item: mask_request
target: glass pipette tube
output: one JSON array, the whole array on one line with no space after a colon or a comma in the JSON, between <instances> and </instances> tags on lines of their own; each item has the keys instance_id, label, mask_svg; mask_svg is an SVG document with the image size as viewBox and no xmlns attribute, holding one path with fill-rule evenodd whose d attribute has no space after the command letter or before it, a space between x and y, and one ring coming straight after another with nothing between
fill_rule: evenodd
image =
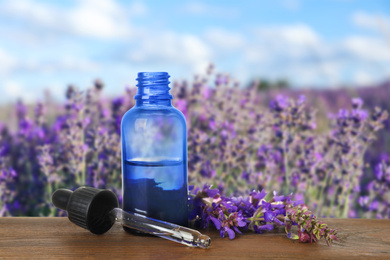
<instances>
[{"instance_id":1,"label":"glass pipette tube","mask_svg":"<svg viewBox=\"0 0 390 260\"><path fill-rule=\"evenodd\" d=\"M204 235L199 232L195 230L164 221L158 220L151 218L135 213L126 212L119 208L115 208L109 212L109 217L114 221L119 222L123 226L130 228L135 229L142 232L153 235L173 241L179 243L192 247L208 248L210 246L211 240L207 235Z\"/></svg>"}]
</instances>

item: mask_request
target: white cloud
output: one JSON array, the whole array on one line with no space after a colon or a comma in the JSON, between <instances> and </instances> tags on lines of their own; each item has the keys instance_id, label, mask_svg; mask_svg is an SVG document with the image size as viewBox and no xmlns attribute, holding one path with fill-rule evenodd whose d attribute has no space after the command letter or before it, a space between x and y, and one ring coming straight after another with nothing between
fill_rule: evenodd
<instances>
[{"instance_id":1,"label":"white cloud","mask_svg":"<svg viewBox=\"0 0 390 260\"><path fill-rule=\"evenodd\" d=\"M128 27L125 15L121 8L110 1L104 0L105 1L98 0L100 1L84 1L76 8L68 13L64 14L67 27L66 30L69 30L69 32L87 36L102 38L111 38L128 36L130 32L130 28Z\"/></svg>"},{"instance_id":2,"label":"white cloud","mask_svg":"<svg viewBox=\"0 0 390 260\"><path fill-rule=\"evenodd\" d=\"M61 56L51 60L20 59L15 58L1 49L0 50L0 75L10 76L13 73L17 71L23 71L45 73L55 73L59 71L64 72L70 71L85 72L93 72L100 68L100 64L84 58L78 57Z\"/></svg>"},{"instance_id":3,"label":"white cloud","mask_svg":"<svg viewBox=\"0 0 390 260\"><path fill-rule=\"evenodd\" d=\"M390 25L390 17L386 16L382 14L372 14L362 11L358 11L353 14L351 18L352 18L352 22L356 25L363 28L369 29L374 31L383 32L384 30L388 30Z\"/></svg>"},{"instance_id":4,"label":"white cloud","mask_svg":"<svg viewBox=\"0 0 390 260\"><path fill-rule=\"evenodd\" d=\"M131 34L131 29L126 13L121 6L112 0L98 0L100 1L86 0L78 1L74 7L61 9L52 5L39 3L29 0L23 0L21 1L9 1L2 4L0 14L11 19L17 19L20 21L24 21L29 24L35 26L36 30L40 28L54 32L62 33L63 32L75 35L97 38L117 38L126 37ZM135 5L136 12L142 12L140 5Z\"/></svg>"},{"instance_id":5,"label":"white cloud","mask_svg":"<svg viewBox=\"0 0 390 260\"><path fill-rule=\"evenodd\" d=\"M248 62L252 64L266 63L272 66L272 64L283 62L283 64L278 64L280 70L288 66L293 66L292 63L297 63L308 62L325 52L327 48L322 44L322 40L316 32L306 25L302 24L296 24L298 25L284 26L270 26L257 28L254 30L253 39L247 42L245 47L242 48L243 52L244 62Z\"/></svg>"},{"instance_id":6,"label":"white cloud","mask_svg":"<svg viewBox=\"0 0 390 260\"><path fill-rule=\"evenodd\" d=\"M142 2L134 2L129 6L128 10L128 14L131 16L145 16L148 12L147 6Z\"/></svg>"},{"instance_id":7,"label":"white cloud","mask_svg":"<svg viewBox=\"0 0 390 260\"><path fill-rule=\"evenodd\" d=\"M255 45L250 45L245 47L245 50L243 54L244 63L250 64L257 63L264 63L268 61L271 57L272 54L268 51L263 46L254 44Z\"/></svg>"},{"instance_id":8,"label":"white cloud","mask_svg":"<svg viewBox=\"0 0 390 260\"><path fill-rule=\"evenodd\" d=\"M0 48L0 75L5 75L7 74L14 69L17 63L15 58L11 55L9 54L5 51Z\"/></svg>"},{"instance_id":9,"label":"white cloud","mask_svg":"<svg viewBox=\"0 0 390 260\"><path fill-rule=\"evenodd\" d=\"M287 46L292 45L303 46L315 45L320 42L320 38L318 34L314 30L308 26L304 24L294 24L296 25L282 26L272 26L262 27L258 28L255 32L259 40L264 41L274 41L279 43L279 45L283 45Z\"/></svg>"},{"instance_id":10,"label":"white cloud","mask_svg":"<svg viewBox=\"0 0 390 260\"><path fill-rule=\"evenodd\" d=\"M233 32L219 28L209 28L205 33L205 39L212 45L217 49L229 51L236 50L243 47L245 44L245 39L243 35L241 33Z\"/></svg>"},{"instance_id":11,"label":"white cloud","mask_svg":"<svg viewBox=\"0 0 390 260\"><path fill-rule=\"evenodd\" d=\"M340 72L342 68L342 65L337 61L332 60L330 61L324 61L319 63L319 73L324 77L328 78L330 84L333 85L340 83L341 77Z\"/></svg>"},{"instance_id":12,"label":"white cloud","mask_svg":"<svg viewBox=\"0 0 390 260\"><path fill-rule=\"evenodd\" d=\"M21 67L25 67L23 68L30 71L36 71L44 73L54 73L60 71L64 72L71 71L84 72L88 72L97 71L101 65L97 63L83 58L65 57L61 57L56 60L46 61L41 61L39 62L35 61L31 61L31 60L21 64Z\"/></svg>"},{"instance_id":13,"label":"white cloud","mask_svg":"<svg viewBox=\"0 0 390 260\"><path fill-rule=\"evenodd\" d=\"M187 2L187 3L183 5L180 9L181 12L186 13L192 15L197 15L204 16L204 15L216 17L231 18L237 18L241 15L239 11L239 10L227 7L225 7L221 5L218 6L199 2Z\"/></svg>"},{"instance_id":14,"label":"white cloud","mask_svg":"<svg viewBox=\"0 0 390 260\"><path fill-rule=\"evenodd\" d=\"M164 32L162 33L149 33L138 37L137 40L136 46L130 50L127 56L131 62L153 64L161 63L167 66L173 65L174 66L184 66L196 72L203 71L212 58L210 49L201 39L193 35L185 34L178 34L171 32Z\"/></svg>"},{"instance_id":15,"label":"white cloud","mask_svg":"<svg viewBox=\"0 0 390 260\"><path fill-rule=\"evenodd\" d=\"M390 46L386 45L385 41L381 39L376 37L358 36L352 36L346 38L341 45L341 50L352 59L358 60L362 62L377 62L381 63L390 62Z\"/></svg>"},{"instance_id":16,"label":"white cloud","mask_svg":"<svg viewBox=\"0 0 390 260\"><path fill-rule=\"evenodd\" d=\"M335 76L335 70L333 64L321 58L329 55L329 49L318 34L310 27L304 24L297 24L286 26L263 26L256 28L252 31L251 38L247 37L241 47L236 50L236 54L241 56L239 63L243 64L238 70L245 71L245 76L250 78L257 77L266 77L271 79L282 78L286 78L299 85L303 85L318 81L334 82ZM246 69L242 69L244 65Z\"/></svg>"},{"instance_id":17,"label":"white cloud","mask_svg":"<svg viewBox=\"0 0 390 260\"><path fill-rule=\"evenodd\" d=\"M40 95L41 93L34 92L24 87L15 81L11 80L7 80L9 81L5 81L2 85L2 90L3 94L2 98L6 97L8 102L12 100L13 101L18 100L16 99L21 99L26 102L31 102L36 101L37 95Z\"/></svg>"},{"instance_id":18,"label":"white cloud","mask_svg":"<svg viewBox=\"0 0 390 260\"><path fill-rule=\"evenodd\" d=\"M281 5L287 9L292 11L296 11L300 9L301 5L301 1L297 0L282 0L281 3Z\"/></svg>"},{"instance_id":19,"label":"white cloud","mask_svg":"<svg viewBox=\"0 0 390 260\"><path fill-rule=\"evenodd\" d=\"M359 70L354 73L353 79L354 83L361 86L364 85L369 85L376 82L375 81L374 78L373 78L371 73L367 72L368 71Z\"/></svg>"},{"instance_id":20,"label":"white cloud","mask_svg":"<svg viewBox=\"0 0 390 260\"><path fill-rule=\"evenodd\" d=\"M382 38L374 36L370 36L352 35L333 42L325 40L310 27L304 24L299 24L288 26L264 26L254 30L253 38L245 42L242 48L242 62L252 73L246 73L253 77L262 75L271 78L276 78L285 77L291 80L298 85L309 85L318 83L322 85L335 85L343 83L351 83L373 82L376 80L381 80L388 75L386 68L390 62L390 47L386 45ZM372 76L368 81L368 75Z\"/></svg>"}]
</instances>

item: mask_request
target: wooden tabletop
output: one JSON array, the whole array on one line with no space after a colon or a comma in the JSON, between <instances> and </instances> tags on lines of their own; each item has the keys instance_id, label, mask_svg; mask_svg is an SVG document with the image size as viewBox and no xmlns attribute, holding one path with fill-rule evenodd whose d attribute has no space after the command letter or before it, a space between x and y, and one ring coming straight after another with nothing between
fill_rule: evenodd
<instances>
[{"instance_id":1,"label":"wooden tabletop","mask_svg":"<svg viewBox=\"0 0 390 260\"><path fill-rule=\"evenodd\" d=\"M73 224L66 218L55 218L7 217L0 219L0 259L18 258L29 259L39 258L62 259L96 258L103 259L116 259L120 258L135 259L232 259L259 258L281 258L292 259L296 258L329 259L337 258L342 259L357 257L365 258L369 257L390 259L390 220L338 219L329 219L323 220L333 227L339 229L340 242L335 242L332 247L328 247L324 241L314 244L304 244L288 239L284 233L260 234L247 233L239 236L233 240L219 237L218 233L211 230L202 232L211 236L212 241L209 249L192 248L157 237L134 236L125 232L120 225L116 224L110 231L103 235L95 235Z\"/></svg>"}]
</instances>

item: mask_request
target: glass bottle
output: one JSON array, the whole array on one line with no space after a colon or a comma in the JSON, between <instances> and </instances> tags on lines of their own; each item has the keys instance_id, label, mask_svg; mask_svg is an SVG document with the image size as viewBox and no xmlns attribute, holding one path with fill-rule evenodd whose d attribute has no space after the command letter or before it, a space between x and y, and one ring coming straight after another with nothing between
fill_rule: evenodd
<instances>
[{"instance_id":1,"label":"glass bottle","mask_svg":"<svg viewBox=\"0 0 390 260\"><path fill-rule=\"evenodd\" d=\"M177 224L183 226L188 226L188 220L187 153L187 129L184 115L172 105L168 78L171 77L165 72L139 72L137 80L138 93L134 96L137 104L123 115L121 126L122 162L123 210L140 214L153 218ZM133 233L134 230L125 229Z\"/></svg>"}]
</instances>

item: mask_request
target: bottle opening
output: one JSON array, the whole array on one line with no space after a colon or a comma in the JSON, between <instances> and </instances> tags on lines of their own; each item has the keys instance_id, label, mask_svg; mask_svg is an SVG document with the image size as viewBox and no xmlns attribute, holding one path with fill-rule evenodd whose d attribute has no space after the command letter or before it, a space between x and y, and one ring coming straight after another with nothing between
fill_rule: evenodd
<instances>
[{"instance_id":1,"label":"bottle opening","mask_svg":"<svg viewBox=\"0 0 390 260\"><path fill-rule=\"evenodd\" d=\"M139 100L149 100L153 99L157 100L166 99L172 99L172 95L169 92L170 88L169 85L170 81L168 80L170 76L167 72L139 72L137 77L138 85L137 83L138 90L137 95L135 95L134 99Z\"/></svg>"},{"instance_id":2,"label":"bottle opening","mask_svg":"<svg viewBox=\"0 0 390 260\"><path fill-rule=\"evenodd\" d=\"M168 86L170 82L168 80L170 76L167 72L139 72L138 75L137 79L138 83L137 85L138 87L157 86Z\"/></svg>"}]
</instances>

